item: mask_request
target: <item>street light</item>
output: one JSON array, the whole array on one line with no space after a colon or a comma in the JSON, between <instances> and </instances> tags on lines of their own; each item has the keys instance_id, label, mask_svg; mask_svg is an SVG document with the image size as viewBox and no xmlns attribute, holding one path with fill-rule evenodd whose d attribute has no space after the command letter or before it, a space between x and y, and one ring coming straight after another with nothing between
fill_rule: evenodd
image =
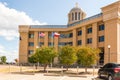
<instances>
[{"instance_id":1,"label":"street light","mask_svg":"<svg viewBox=\"0 0 120 80\"><path fill-rule=\"evenodd\" d=\"M112 46L108 45L108 62L110 62L110 47Z\"/></svg>"},{"instance_id":2,"label":"street light","mask_svg":"<svg viewBox=\"0 0 120 80\"><path fill-rule=\"evenodd\" d=\"M36 68L36 70L38 65L39 67L39 62L37 62ZM36 46L36 49L40 48L38 47L40 46Z\"/></svg>"},{"instance_id":3,"label":"street light","mask_svg":"<svg viewBox=\"0 0 120 80\"><path fill-rule=\"evenodd\" d=\"M37 50L39 47L40 46L36 46Z\"/></svg>"}]
</instances>

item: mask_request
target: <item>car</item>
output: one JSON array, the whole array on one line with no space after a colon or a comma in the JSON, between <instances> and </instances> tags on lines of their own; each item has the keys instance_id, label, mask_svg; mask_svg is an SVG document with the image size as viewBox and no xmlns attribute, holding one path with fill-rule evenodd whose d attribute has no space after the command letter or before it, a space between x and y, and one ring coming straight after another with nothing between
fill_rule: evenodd
<instances>
[{"instance_id":1,"label":"car","mask_svg":"<svg viewBox=\"0 0 120 80\"><path fill-rule=\"evenodd\" d=\"M116 63L106 63L102 68L101 66L99 70L98 71L98 77L101 78L103 77L107 79L108 80L120 80L120 64Z\"/></svg>"}]
</instances>

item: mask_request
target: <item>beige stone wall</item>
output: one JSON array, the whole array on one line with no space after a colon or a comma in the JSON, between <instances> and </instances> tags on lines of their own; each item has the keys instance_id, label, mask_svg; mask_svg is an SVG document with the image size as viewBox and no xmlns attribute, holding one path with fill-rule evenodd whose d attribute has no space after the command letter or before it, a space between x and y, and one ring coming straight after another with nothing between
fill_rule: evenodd
<instances>
[{"instance_id":1,"label":"beige stone wall","mask_svg":"<svg viewBox=\"0 0 120 80\"><path fill-rule=\"evenodd\" d=\"M110 59L110 62L116 62L120 63L119 60L119 54L118 56L119 52L119 44L120 46L119 41L120 41L119 38L119 34L120 36L119 31L119 24L118 26L119 16L120 16L119 13L119 9L120 1L116 2L107 6L106 6L102 8L103 15L103 19L105 26L105 41L104 45L105 49L105 63L109 62L109 57ZM108 45L112 46L110 47L110 51L109 53ZM109 56L110 54L110 57Z\"/></svg>"},{"instance_id":2,"label":"beige stone wall","mask_svg":"<svg viewBox=\"0 0 120 80\"><path fill-rule=\"evenodd\" d=\"M19 59L20 63L27 63L28 61L28 33L26 32L22 32L20 33L21 39L19 45Z\"/></svg>"},{"instance_id":3,"label":"beige stone wall","mask_svg":"<svg viewBox=\"0 0 120 80\"><path fill-rule=\"evenodd\" d=\"M104 48L105 46L105 63L109 62L108 61L109 56L108 45L112 46L110 48L110 62L117 62L117 29L116 20L111 20L106 22L105 23L105 43Z\"/></svg>"},{"instance_id":4,"label":"beige stone wall","mask_svg":"<svg viewBox=\"0 0 120 80\"><path fill-rule=\"evenodd\" d=\"M98 26L97 23L94 23L92 26L92 31L93 29L92 36L92 46L93 48L97 48L98 46L98 28L97 30Z\"/></svg>"}]
</instances>

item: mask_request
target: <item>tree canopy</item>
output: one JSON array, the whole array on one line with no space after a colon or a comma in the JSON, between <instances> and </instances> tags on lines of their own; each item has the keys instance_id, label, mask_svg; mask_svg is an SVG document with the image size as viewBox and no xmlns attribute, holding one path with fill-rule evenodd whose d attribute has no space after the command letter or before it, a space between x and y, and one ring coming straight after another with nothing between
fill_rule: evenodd
<instances>
[{"instance_id":1,"label":"tree canopy","mask_svg":"<svg viewBox=\"0 0 120 80\"><path fill-rule=\"evenodd\" d=\"M57 54L54 49L55 48L49 47L41 47L37 49L36 49L35 53L29 58L29 62L33 63L37 63L38 62L42 64L44 64L44 72L45 70L47 66L47 65L51 63L52 59L55 59L53 58L57 56Z\"/></svg>"},{"instance_id":2,"label":"tree canopy","mask_svg":"<svg viewBox=\"0 0 120 80\"><path fill-rule=\"evenodd\" d=\"M80 64L86 67L90 66L96 63L99 58L98 53L99 55L100 51L99 49L96 49L88 47L80 47L77 52L78 61L77 59L78 64Z\"/></svg>"},{"instance_id":3,"label":"tree canopy","mask_svg":"<svg viewBox=\"0 0 120 80\"><path fill-rule=\"evenodd\" d=\"M0 60L1 58L1 63L6 63L7 58L5 57L7 56L1 56Z\"/></svg>"},{"instance_id":4,"label":"tree canopy","mask_svg":"<svg viewBox=\"0 0 120 80\"><path fill-rule=\"evenodd\" d=\"M69 45L61 47L60 51L59 52L59 59L60 63L67 66L71 65L75 63L77 59L75 48L72 46L67 46ZM68 68L67 69L68 71Z\"/></svg>"}]
</instances>

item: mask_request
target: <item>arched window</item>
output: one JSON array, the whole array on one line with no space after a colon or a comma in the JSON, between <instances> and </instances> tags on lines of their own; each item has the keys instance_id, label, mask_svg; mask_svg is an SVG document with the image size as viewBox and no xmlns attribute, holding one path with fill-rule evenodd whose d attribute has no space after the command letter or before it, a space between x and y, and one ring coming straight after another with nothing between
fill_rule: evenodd
<instances>
[{"instance_id":1,"label":"arched window","mask_svg":"<svg viewBox=\"0 0 120 80\"><path fill-rule=\"evenodd\" d=\"M78 18L80 21L80 13L79 11Z\"/></svg>"},{"instance_id":2,"label":"arched window","mask_svg":"<svg viewBox=\"0 0 120 80\"><path fill-rule=\"evenodd\" d=\"M75 20L77 20L77 12L75 12Z\"/></svg>"},{"instance_id":3,"label":"arched window","mask_svg":"<svg viewBox=\"0 0 120 80\"><path fill-rule=\"evenodd\" d=\"M74 19L74 13L72 13L72 22Z\"/></svg>"}]
</instances>

